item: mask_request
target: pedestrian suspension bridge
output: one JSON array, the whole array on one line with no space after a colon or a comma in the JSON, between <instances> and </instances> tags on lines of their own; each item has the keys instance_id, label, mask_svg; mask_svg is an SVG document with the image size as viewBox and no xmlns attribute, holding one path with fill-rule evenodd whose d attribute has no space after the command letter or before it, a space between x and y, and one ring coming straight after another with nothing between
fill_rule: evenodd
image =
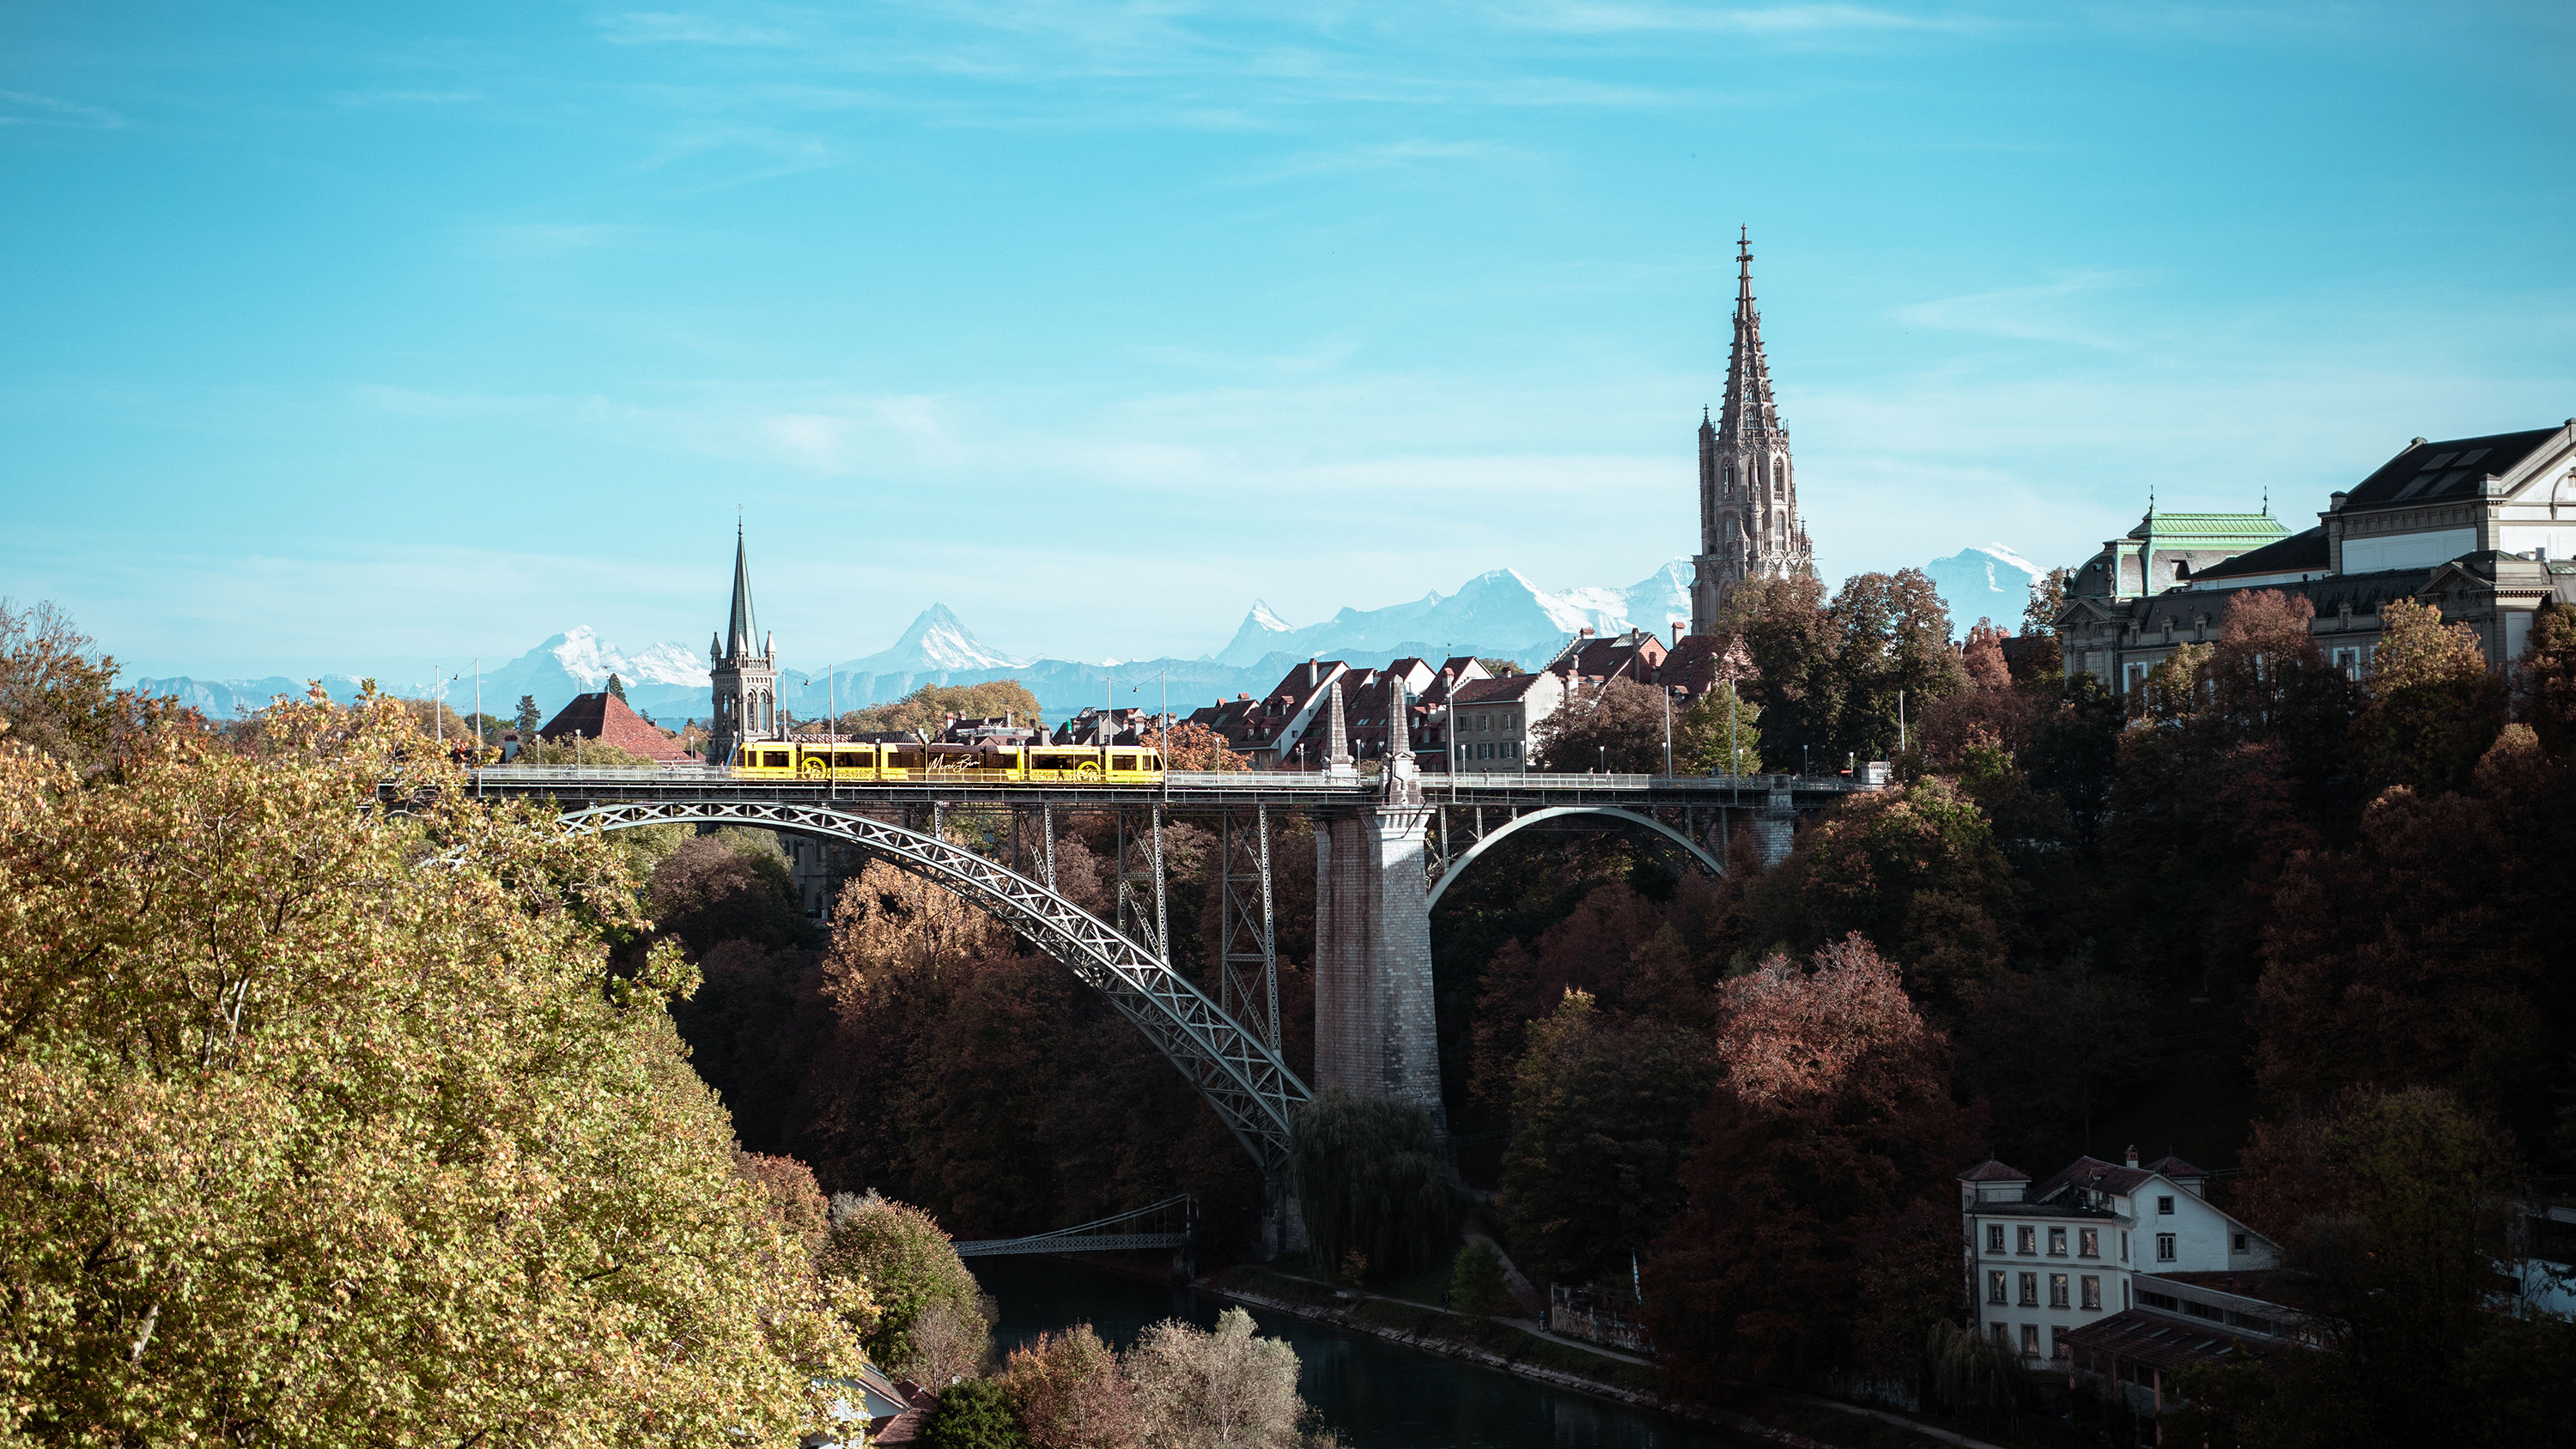
<instances>
[{"instance_id":1,"label":"pedestrian suspension bridge","mask_svg":"<svg viewBox=\"0 0 2576 1449\"><path fill-rule=\"evenodd\" d=\"M1008 1255L1125 1251L1187 1247L1195 1224L1192 1195L1183 1193L1149 1205L1084 1224L1035 1235L1009 1239L956 1241L954 1247L961 1258ZM1157 1223L1168 1223L1176 1215L1182 1224L1178 1230L1144 1230Z\"/></svg>"}]
</instances>

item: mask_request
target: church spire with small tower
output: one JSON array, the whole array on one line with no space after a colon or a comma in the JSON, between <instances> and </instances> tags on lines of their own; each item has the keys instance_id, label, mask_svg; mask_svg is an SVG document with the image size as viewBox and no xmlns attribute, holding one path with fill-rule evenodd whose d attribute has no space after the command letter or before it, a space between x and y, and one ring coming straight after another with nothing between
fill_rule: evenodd
<instances>
[{"instance_id":1,"label":"church spire with small tower","mask_svg":"<svg viewBox=\"0 0 2576 1449\"><path fill-rule=\"evenodd\" d=\"M752 601L745 541L738 521L737 548L729 621L721 641L711 638L710 671L713 704L706 762L718 765L730 764L739 746L746 741L775 737L779 730L775 699L777 674L772 643L759 635Z\"/></svg>"},{"instance_id":2,"label":"church spire with small tower","mask_svg":"<svg viewBox=\"0 0 2576 1449\"><path fill-rule=\"evenodd\" d=\"M1730 589L1745 578L1813 574L1812 547L1798 517L1788 432L1780 424L1760 332L1760 318L1751 285L1748 230L1739 239L1739 287L1724 400L1713 423L1705 408L1699 434L1702 547L1694 559L1691 630L1696 634L1712 634Z\"/></svg>"}]
</instances>

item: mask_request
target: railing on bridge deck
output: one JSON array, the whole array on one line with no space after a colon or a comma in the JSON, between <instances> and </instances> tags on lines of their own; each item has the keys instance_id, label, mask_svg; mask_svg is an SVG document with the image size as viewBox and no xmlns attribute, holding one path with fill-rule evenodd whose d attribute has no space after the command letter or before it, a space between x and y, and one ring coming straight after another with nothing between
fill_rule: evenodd
<instances>
[{"instance_id":1,"label":"railing on bridge deck","mask_svg":"<svg viewBox=\"0 0 2576 1449\"><path fill-rule=\"evenodd\" d=\"M1053 1232L1012 1239L958 1241L953 1245L961 1257L1054 1253L1135 1250L1187 1246L1191 1236L1188 1226L1177 1232L1143 1233L1101 1232L1179 1207L1186 1223L1190 1221L1193 1206L1190 1194L1184 1193L1141 1208Z\"/></svg>"},{"instance_id":2,"label":"railing on bridge deck","mask_svg":"<svg viewBox=\"0 0 2576 1449\"><path fill-rule=\"evenodd\" d=\"M676 765L647 770L600 767L500 765L471 772L481 782L498 785L732 785L807 788L832 784L851 785L894 784L968 790L1060 786L1094 791L1110 788L1142 797L1152 792L1151 785L1107 787L1058 781L993 781L925 775L885 781L860 772L810 779L738 779L723 767ZM1418 777L1427 796L1456 791L1536 790L1623 793L1669 791L1708 795L1768 792L1776 777L1768 774L1744 777L1615 773L1433 772ZM1264 792L1336 794L1378 785L1379 777L1292 771L1173 772L1164 777L1174 789L1256 788ZM1786 776L1793 792L1873 789L1850 776Z\"/></svg>"}]
</instances>

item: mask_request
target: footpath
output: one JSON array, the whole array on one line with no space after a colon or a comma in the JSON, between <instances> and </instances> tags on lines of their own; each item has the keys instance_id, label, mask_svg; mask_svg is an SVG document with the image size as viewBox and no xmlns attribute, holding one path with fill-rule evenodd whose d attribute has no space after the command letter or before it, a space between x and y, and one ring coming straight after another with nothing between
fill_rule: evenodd
<instances>
[{"instance_id":1,"label":"footpath","mask_svg":"<svg viewBox=\"0 0 2576 1449\"><path fill-rule=\"evenodd\" d=\"M1801 1449L1839 1449L1830 1442L1778 1428L1741 1413L1665 1400L1659 1377L1647 1359L1548 1331L1536 1317L1483 1318L1251 1265L1224 1269L1199 1280L1196 1287L1221 1297L1412 1347L1439 1356L1490 1368L1518 1378L1719 1427L1729 1432ZM1767 1396L1780 1402L1864 1417L1929 1440L1971 1449L2001 1449L1995 1445L1889 1412L1804 1394L1773 1391ZM1527 1308L1538 1299L1524 1278L1512 1284L1515 1299Z\"/></svg>"}]
</instances>

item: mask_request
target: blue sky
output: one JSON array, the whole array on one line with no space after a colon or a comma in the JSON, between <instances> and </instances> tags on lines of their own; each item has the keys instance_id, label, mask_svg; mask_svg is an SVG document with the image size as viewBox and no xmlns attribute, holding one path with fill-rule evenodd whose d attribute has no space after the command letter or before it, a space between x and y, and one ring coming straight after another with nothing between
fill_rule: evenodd
<instances>
[{"instance_id":1,"label":"blue sky","mask_svg":"<svg viewBox=\"0 0 2576 1449\"><path fill-rule=\"evenodd\" d=\"M2576 20L2566 5L1489 5L891 4L635 9L522 1L401 7L312 4L6 6L0 23L0 594L58 600L143 673L384 672L517 652L576 622L625 644L702 639L720 616L737 505L750 530L763 619L799 661L872 652L935 599L1003 649L1089 658L1214 650L1257 596L1299 624L1514 566L1544 587L1630 583L1693 546L1693 428L1722 378L1736 226L1752 226L1767 338L1821 568L1833 579L2001 539L2041 562L2075 562L2144 506L2274 507L2294 524L2407 440L2551 424L2576 412Z\"/></svg>"}]
</instances>

